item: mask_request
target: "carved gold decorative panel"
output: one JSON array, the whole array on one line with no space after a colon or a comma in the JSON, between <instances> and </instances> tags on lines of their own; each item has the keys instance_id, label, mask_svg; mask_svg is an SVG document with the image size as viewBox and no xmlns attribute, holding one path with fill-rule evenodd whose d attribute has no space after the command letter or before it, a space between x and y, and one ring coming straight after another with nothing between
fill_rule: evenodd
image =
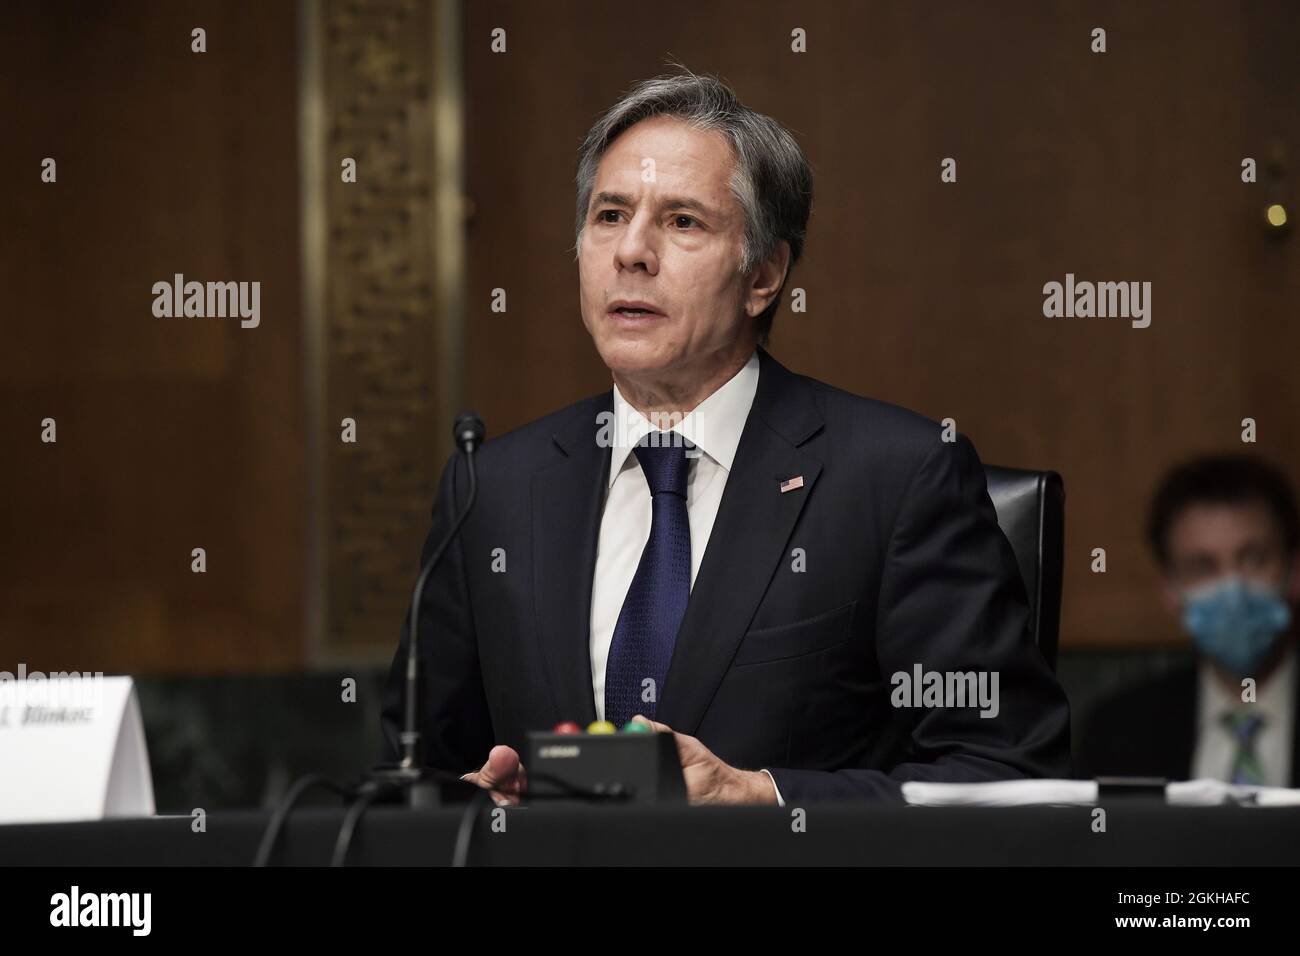
<instances>
[{"instance_id":1,"label":"carved gold decorative panel","mask_svg":"<svg viewBox=\"0 0 1300 956\"><path fill-rule=\"evenodd\" d=\"M459 222L446 217L460 211L457 6L428 0L329 0L302 4L302 146L309 415L313 510L310 627L317 662L391 654L402 623L437 476L450 449L450 422L459 394Z\"/></svg>"}]
</instances>

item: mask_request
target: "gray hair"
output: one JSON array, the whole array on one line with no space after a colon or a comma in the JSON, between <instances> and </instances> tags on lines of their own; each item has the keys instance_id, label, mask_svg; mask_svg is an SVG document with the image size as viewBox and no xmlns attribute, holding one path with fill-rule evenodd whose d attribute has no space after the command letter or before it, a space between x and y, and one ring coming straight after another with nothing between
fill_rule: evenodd
<instances>
[{"instance_id":1,"label":"gray hair","mask_svg":"<svg viewBox=\"0 0 1300 956\"><path fill-rule=\"evenodd\" d=\"M576 236L575 253L580 247L596 175L602 156L617 137L638 122L656 116L674 116L698 129L718 131L727 137L737 162L729 184L746 217L739 273L746 274L774 253L782 240L790 246L789 268L777 294L758 319L759 342L766 344L788 277L802 252L812 201L812 172L806 156L791 134L777 122L744 106L733 91L717 77L684 72L680 74L667 74L640 82L620 98L590 129L580 149L577 173Z\"/></svg>"}]
</instances>

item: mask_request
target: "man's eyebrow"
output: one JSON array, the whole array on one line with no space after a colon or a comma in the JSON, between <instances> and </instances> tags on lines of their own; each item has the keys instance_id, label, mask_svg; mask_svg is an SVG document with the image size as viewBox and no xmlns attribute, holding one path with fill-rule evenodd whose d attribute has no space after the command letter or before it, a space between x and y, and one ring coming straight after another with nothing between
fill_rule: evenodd
<instances>
[{"instance_id":1,"label":"man's eyebrow","mask_svg":"<svg viewBox=\"0 0 1300 956\"><path fill-rule=\"evenodd\" d=\"M666 197L661 204L661 208L682 209L691 209L699 212L707 216L714 216L714 210L702 202L688 197Z\"/></svg>"},{"instance_id":2,"label":"man's eyebrow","mask_svg":"<svg viewBox=\"0 0 1300 956\"><path fill-rule=\"evenodd\" d=\"M602 191L595 194L592 200L592 205L614 205L629 206L633 205L631 197L625 194Z\"/></svg>"},{"instance_id":3,"label":"man's eyebrow","mask_svg":"<svg viewBox=\"0 0 1300 956\"><path fill-rule=\"evenodd\" d=\"M686 197L665 197L660 203L660 209L691 209L710 217L717 215L713 209L700 201ZM592 201L592 205L612 205L629 207L634 205L633 199L626 194L603 191L595 194Z\"/></svg>"}]
</instances>

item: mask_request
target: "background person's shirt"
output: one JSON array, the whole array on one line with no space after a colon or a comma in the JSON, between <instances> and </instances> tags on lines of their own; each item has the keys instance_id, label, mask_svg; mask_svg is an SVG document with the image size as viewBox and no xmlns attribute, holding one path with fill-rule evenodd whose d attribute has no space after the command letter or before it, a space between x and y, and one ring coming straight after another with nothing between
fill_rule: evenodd
<instances>
[{"instance_id":1,"label":"background person's shirt","mask_svg":"<svg viewBox=\"0 0 1300 956\"><path fill-rule=\"evenodd\" d=\"M1295 649L1289 647L1277 668L1267 681L1257 685L1255 703L1243 703L1240 691L1234 694L1220 682L1210 662L1202 660L1198 668L1198 704L1196 740L1191 777L1230 780L1238 750L1238 742L1222 722L1222 714L1232 710L1244 710L1263 716L1264 722L1255 737L1255 752L1261 767L1264 785L1287 787L1291 778L1291 758L1293 745L1297 662Z\"/></svg>"}]
</instances>

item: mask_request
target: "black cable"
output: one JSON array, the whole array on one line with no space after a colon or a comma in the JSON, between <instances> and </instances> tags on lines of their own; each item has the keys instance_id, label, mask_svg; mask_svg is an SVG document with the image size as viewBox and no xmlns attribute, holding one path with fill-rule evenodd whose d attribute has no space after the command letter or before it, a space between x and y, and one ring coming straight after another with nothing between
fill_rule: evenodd
<instances>
[{"instance_id":1,"label":"black cable","mask_svg":"<svg viewBox=\"0 0 1300 956\"><path fill-rule=\"evenodd\" d=\"M357 826L368 808L381 796L393 789L391 784L368 785L349 806L339 830L330 867L345 867L347 858Z\"/></svg>"},{"instance_id":2,"label":"black cable","mask_svg":"<svg viewBox=\"0 0 1300 956\"><path fill-rule=\"evenodd\" d=\"M633 794L617 785L609 791L600 791L585 789L569 783L561 778L545 773L529 774L529 779L535 782L543 782L557 787L564 792L553 794L529 794L529 800L566 799L579 799L589 802L609 802L629 800ZM473 796L463 812L459 826L451 866L455 868L468 866L472 838L479 807L487 802L491 791L483 789Z\"/></svg>"},{"instance_id":3,"label":"black cable","mask_svg":"<svg viewBox=\"0 0 1300 956\"><path fill-rule=\"evenodd\" d=\"M472 836L479 806L488 802L490 795L490 790L482 789L471 798L462 814L452 859L452 867L457 868L467 867Z\"/></svg>"},{"instance_id":4,"label":"black cable","mask_svg":"<svg viewBox=\"0 0 1300 956\"><path fill-rule=\"evenodd\" d=\"M290 788L273 814L263 835L253 866L258 867L268 866L282 831L294 806L307 792L318 787L324 787L346 798L347 790L320 774L311 774L300 778Z\"/></svg>"},{"instance_id":5,"label":"black cable","mask_svg":"<svg viewBox=\"0 0 1300 956\"><path fill-rule=\"evenodd\" d=\"M396 791L401 792L404 786L403 782L391 780L370 781L362 782L355 790L357 795L348 808L337 835L331 866L345 866L352 840L365 814L380 796ZM426 767L422 772L423 777L432 781L458 784L464 787L475 787L471 783L464 781L456 774ZM404 785L415 785L412 781Z\"/></svg>"},{"instance_id":6,"label":"black cable","mask_svg":"<svg viewBox=\"0 0 1300 956\"><path fill-rule=\"evenodd\" d=\"M397 782L371 782L363 783L348 807L338 833L330 865L334 867L346 866L352 842L366 812L383 796L402 788ZM529 794L529 800L577 799L589 802L613 802L630 800L633 794L618 786L606 791L591 790L576 786L558 777L543 773L530 774L530 779L557 787L562 792L553 794ZM318 775L313 775L296 782L272 820L259 852L257 866L264 866L269 858L288 811L301 795L314 786L327 786L346 796L348 792ZM477 788L462 814L453 855L452 867L467 867L474 824L480 806L490 800L490 789ZM427 768L425 774L435 780L460 783L468 787L476 786L451 773Z\"/></svg>"}]
</instances>

